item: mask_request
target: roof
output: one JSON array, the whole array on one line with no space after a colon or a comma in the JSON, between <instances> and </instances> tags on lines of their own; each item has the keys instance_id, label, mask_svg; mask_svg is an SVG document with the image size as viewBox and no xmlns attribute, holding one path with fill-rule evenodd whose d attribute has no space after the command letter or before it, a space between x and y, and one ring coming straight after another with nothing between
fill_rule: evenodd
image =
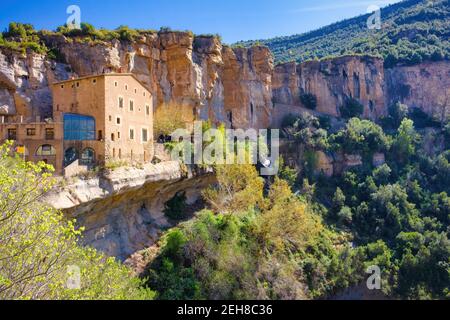
<instances>
[{"instance_id":1,"label":"roof","mask_svg":"<svg viewBox=\"0 0 450 320\"><path fill-rule=\"evenodd\" d=\"M104 73L106 74L91 75L77 78L73 79L64 80L64 81L55 82L51 85L59 85L78 81L83 80L94 78L100 78L112 76L126 76L134 78L143 88L149 92L150 92L143 82L142 82L132 73Z\"/></svg>"}]
</instances>

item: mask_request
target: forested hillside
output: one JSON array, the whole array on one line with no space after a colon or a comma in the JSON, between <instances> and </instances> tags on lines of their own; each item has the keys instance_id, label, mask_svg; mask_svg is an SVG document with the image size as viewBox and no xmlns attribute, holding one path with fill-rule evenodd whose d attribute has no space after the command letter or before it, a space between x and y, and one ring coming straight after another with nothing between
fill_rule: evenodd
<instances>
[{"instance_id":1,"label":"forested hillside","mask_svg":"<svg viewBox=\"0 0 450 320\"><path fill-rule=\"evenodd\" d=\"M249 46L259 43L266 45L272 50L278 63L293 61L299 62L311 59L348 54L371 54L385 58L387 67L397 63L416 64L426 60L437 60L450 59L450 45L449 41L450 35L450 0L408 0L382 9L382 30L368 30L367 21L370 15L365 15L333 24L317 30L303 34L256 41L242 42L235 44L239 46Z\"/></svg>"}]
</instances>

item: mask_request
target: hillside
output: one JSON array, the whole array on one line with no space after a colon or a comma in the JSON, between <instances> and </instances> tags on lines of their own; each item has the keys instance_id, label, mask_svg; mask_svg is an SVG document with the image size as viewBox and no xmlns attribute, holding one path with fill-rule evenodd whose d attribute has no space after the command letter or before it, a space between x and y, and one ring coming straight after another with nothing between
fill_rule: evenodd
<instances>
[{"instance_id":1,"label":"hillside","mask_svg":"<svg viewBox=\"0 0 450 320\"><path fill-rule=\"evenodd\" d=\"M277 63L292 61L300 62L311 59L348 54L369 54L383 57L388 67L398 63L411 65L430 60L439 60L450 59L450 26L449 22L450 16L450 0L407 0L382 9L382 30L370 30L366 27L369 15L365 15L335 23L317 30L303 34L256 41L240 42L235 45L240 46L250 46L256 43L261 43L268 46L274 54Z\"/></svg>"}]
</instances>

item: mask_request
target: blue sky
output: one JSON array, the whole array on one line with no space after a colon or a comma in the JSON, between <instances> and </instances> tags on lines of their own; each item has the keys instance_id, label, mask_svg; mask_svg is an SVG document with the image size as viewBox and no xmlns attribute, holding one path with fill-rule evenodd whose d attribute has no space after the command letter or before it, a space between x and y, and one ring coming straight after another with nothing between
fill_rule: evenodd
<instances>
[{"instance_id":1,"label":"blue sky","mask_svg":"<svg viewBox=\"0 0 450 320\"><path fill-rule=\"evenodd\" d=\"M343 19L366 13L368 7L373 4L382 6L400 1L397 0L244 0L103 0L0 0L0 30L4 30L11 21L32 23L37 29L53 29L65 23L67 19L66 8L70 5L78 5L81 9L81 19L98 27L112 29L122 25L127 25L134 28L157 29L164 25L179 30L193 30L196 34L209 33L220 33L226 43L232 43L240 40L263 39L278 36L283 36L306 32Z\"/></svg>"}]
</instances>

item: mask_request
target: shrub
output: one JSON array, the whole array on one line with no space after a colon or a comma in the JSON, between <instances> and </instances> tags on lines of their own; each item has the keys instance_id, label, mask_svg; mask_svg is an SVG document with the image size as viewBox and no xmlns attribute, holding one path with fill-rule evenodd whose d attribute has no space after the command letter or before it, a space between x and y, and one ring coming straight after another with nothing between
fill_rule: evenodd
<instances>
[{"instance_id":1,"label":"shrub","mask_svg":"<svg viewBox=\"0 0 450 320\"><path fill-rule=\"evenodd\" d=\"M347 98L345 104L340 109L341 116L345 118L350 119L348 118L358 117L362 115L364 111L364 107L357 99L353 98Z\"/></svg>"},{"instance_id":2,"label":"shrub","mask_svg":"<svg viewBox=\"0 0 450 320\"><path fill-rule=\"evenodd\" d=\"M309 109L314 110L317 108L317 97L313 94L309 93L305 93L300 96L300 99L304 106Z\"/></svg>"},{"instance_id":3,"label":"shrub","mask_svg":"<svg viewBox=\"0 0 450 320\"><path fill-rule=\"evenodd\" d=\"M164 214L170 219L175 220L180 220L184 218L185 218L186 200L187 200L185 192L179 192L170 200L165 204Z\"/></svg>"}]
</instances>

